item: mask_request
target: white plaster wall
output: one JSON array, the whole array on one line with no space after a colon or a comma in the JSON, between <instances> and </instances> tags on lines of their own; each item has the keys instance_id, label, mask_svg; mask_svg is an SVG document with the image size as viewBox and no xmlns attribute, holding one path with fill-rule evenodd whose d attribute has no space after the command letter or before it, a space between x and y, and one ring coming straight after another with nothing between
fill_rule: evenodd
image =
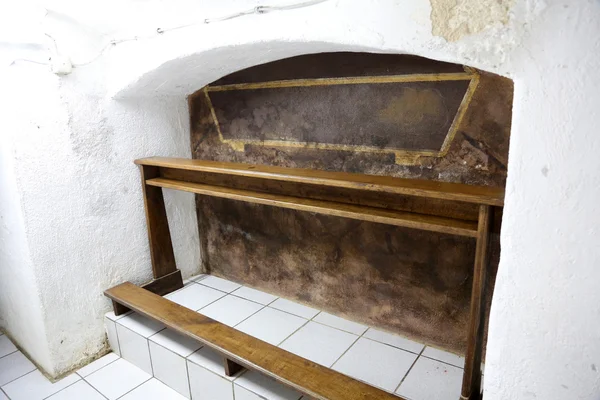
<instances>
[{"instance_id":1,"label":"white plaster wall","mask_svg":"<svg viewBox=\"0 0 600 400\"><path fill-rule=\"evenodd\" d=\"M32 263L38 283L54 370L59 372L100 347L102 336L98 316L108 305L101 295L103 289L126 278L139 282L149 278L149 264L137 170L130 164L133 158L153 154L190 156L185 96L224 74L254 64L303 53L354 49L414 54L466 64L509 76L515 81L514 121L511 141L508 184L502 235L502 253L490 324L485 385L485 399L600 399L600 291L596 290L600 275L600 249L598 236L600 193L597 126L600 107L600 5L599 1L514 0L507 15L486 20L479 14L465 17L484 19L473 25L480 32L458 38L453 30L451 43L431 32L445 32L443 27L432 25L432 6L427 0L370 2L332 0L312 7L190 27L114 46L99 61L76 69L72 75L62 78L56 94L69 117L60 134L30 133L14 145L29 156L15 164L16 177L23 177L21 201ZM192 197L171 198L169 210L176 215L178 261L186 274L198 269L199 259ZM168 6L157 2L144 11L154 23ZM98 31L118 37L119 27L98 26ZM217 15L219 10L197 10L197 20ZM75 43L69 49L75 57L90 51ZM181 21L191 21L183 6ZM461 10L468 10L468 0L461 0ZM252 1L223 3L242 6ZM103 11L90 6L99 16ZM178 19L169 13L170 23Z\"/></svg>"},{"instance_id":2,"label":"white plaster wall","mask_svg":"<svg viewBox=\"0 0 600 400\"><path fill-rule=\"evenodd\" d=\"M17 178L15 171L15 160L20 156L14 150L12 143L12 136L16 132L3 130L0 134L0 327L10 327L9 334L14 338L18 338L18 342L37 363L45 368L52 366L39 296L38 286L33 271L25 230ZM15 120L15 127L23 127L19 122ZM0 103L1 108L6 110L6 104ZM11 116L5 114L4 119Z\"/></svg>"}]
</instances>

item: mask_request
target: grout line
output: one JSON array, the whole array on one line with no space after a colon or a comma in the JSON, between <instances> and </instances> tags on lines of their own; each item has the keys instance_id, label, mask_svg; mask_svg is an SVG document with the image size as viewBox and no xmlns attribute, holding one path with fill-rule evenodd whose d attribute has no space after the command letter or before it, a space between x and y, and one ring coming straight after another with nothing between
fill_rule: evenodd
<instances>
[{"instance_id":1,"label":"grout line","mask_svg":"<svg viewBox=\"0 0 600 400\"><path fill-rule=\"evenodd\" d=\"M369 329L366 329L362 334L358 336L354 342L340 355L329 368L333 368L333 367L349 350L357 343L359 339L363 338L363 336L367 331ZM313 321L317 323L319 322L315 321Z\"/></svg>"},{"instance_id":2,"label":"grout line","mask_svg":"<svg viewBox=\"0 0 600 400\"><path fill-rule=\"evenodd\" d=\"M133 391L138 388L144 384L148 382L152 379L153 379L153 376L152 376L146 380L133 388L122 395L118 397L117 398L117 399L121 399L122 398ZM138 368L140 367L135 366ZM136 366L133 364L132 364L132 365ZM141 368L140 369L141 371Z\"/></svg>"},{"instance_id":3,"label":"grout line","mask_svg":"<svg viewBox=\"0 0 600 400\"><path fill-rule=\"evenodd\" d=\"M78 379L74 382L59 390L43 398L42 400L45 400L52 396L59 393L64 390L65 390L70 387L81 381L83 381L83 377L82 379L79 375L76 376L80 379ZM59 380L58 382L54 382L56 383L60 382ZM64 379L67 377L63 378Z\"/></svg>"},{"instance_id":4,"label":"grout line","mask_svg":"<svg viewBox=\"0 0 600 400\"><path fill-rule=\"evenodd\" d=\"M425 344L411 340L413 342L424 346L423 347L419 352L417 352L400 347L399 346L384 342L380 340L375 339L368 337L363 337L368 340L372 341L385 345L401 350L414 354L419 354L427 347ZM404 338L403 336L393 334L396 336Z\"/></svg>"},{"instance_id":5,"label":"grout line","mask_svg":"<svg viewBox=\"0 0 600 400\"><path fill-rule=\"evenodd\" d=\"M192 310L198 313L200 313L200 311L218 301L224 298L228 295L227 293L219 291L224 295L220 297L207 304L196 310ZM207 287L206 285L205 287Z\"/></svg>"},{"instance_id":6,"label":"grout line","mask_svg":"<svg viewBox=\"0 0 600 400\"><path fill-rule=\"evenodd\" d=\"M107 397L96 388L88 382L84 379L86 378L82 378L82 382L83 381L94 390L99 394L105 399L107 399Z\"/></svg>"},{"instance_id":7,"label":"grout line","mask_svg":"<svg viewBox=\"0 0 600 400\"><path fill-rule=\"evenodd\" d=\"M106 318L111 322L114 324L115 333L117 341L117 347L119 352L118 356L121 357L122 353L120 345L120 341L118 333L117 325L116 321L114 321L109 318L105 317Z\"/></svg>"},{"instance_id":8,"label":"grout line","mask_svg":"<svg viewBox=\"0 0 600 400\"><path fill-rule=\"evenodd\" d=\"M81 379L86 380L86 382L92 386L91 383L87 382L86 378L94 374L104 368L123 358L120 356L118 356L118 358L107 364L99 368L95 371L89 374L84 377L78 374L81 378Z\"/></svg>"},{"instance_id":9,"label":"grout line","mask_svg":"<svg viewBox=\"0 0 600 400\"><path fill-rule=\"evenodd\" d=\"M236 295L233 293L238 290L237 289L233 292L228 294L231 296L241 299L253 302L254 303L259 304L263 306L266 306L272 303L278 299L278 298L269 302L268 304L264 304L247 298Z\"/></svg>"},{"instance_id":10,"label":"grout line","mask_svg":"<svg viewBox=\"0 0 600 400\"><path fill-rule=\"evenodd\" d=\"M120 324L117 325L119 325L126 329L147 340L151 337L158 333L159 333L167 329L167 327L163 325L163 329L162 327L159 331L157 331L151 334L147 337L144 335L124 325ZM143 318L148 318L140 314L139 315L145 317ZM117 335L118 337L118 333L117 331ZM120 347L119 350L121 351Z\"/></svg>"},{"instance_id":11,"label":"grout line","mask_svg":"<svg viewBox=\"0 0 600 400\"><path fill-rule=\"evenodd\" d=\"M402 379L393 392L395 395L397 391L408 376L408 375L411 371L418 360L420 358L426 347L425 345L414 361Z\"/></svg>"},{"instance_id":12,"label":"grout line","mask_svg":"<svg viewBox=\"0 0 600 400\"><path fill-rule=\"evenodd\" d=\"M152 357L150 349L150 342L149 338L145 338L148 351L149 358L150 362L151 371L150 375L153 377L155 376L154 371Z\"/></svg>"},{"instance_id":13,"label":"grout line","mask_svg":"<svg viewBox=\"0 0 600 400\"><path fill-rule=\"evenodd\" d=\"M436 361L453 367L458 368L462 370L464 370L464 367L460 367L445 361L440 360L435 358L433 358L430 356L422 355L422 357L424 357L430 360ZM427 347L426 345L425 349Z\"/></svg>"},{"instance_id":14,"label":"grout line","mask_svg":"<svg viewBox=\"0 0 600 400\"><path fill-rule=\"evenodd\" d=\"M188 360L186 356L184 359L185 369L186 367L187 380L189 393L189 397L191 400L192 396L191 383L191 378L188 365ZM190 354L190 355L195 353L194 352Z\"/></svg>"},{"instance_id":15,"label":"grout line","mask_svg":"<svg viewBox=\"0 0 600 400\"><path fill-rule=\"evenodd\" d=\"M203 286L216 290L229 294L230 294L236 290L243 286L244 285L240 285L239 287L232 290L228 292L221 289L218 289L208 285L200 283L201 282L195 282ZM230 282L232 281L227 281Z\"/></svg>"},{"instance_id":16,"label":"grout line","mask_svg":"<svg viewBox=\"0 0 600 400\"><path fill-rule=\"evenodd\" d=\"M244 374L248 371L248 369L244 367L244 369L240 372L238 372L239 376L230 377L232 379L228 379L229 377L223 376L224 374L222 375L210 369L191 360L187 358L185 360L195 365L196 366L205 370L228 382L233 384L234 380L235 380ZM206 347L212 351L214 350L210 349L208 346Z\"/></svg>"},{"instance_id":17,"label":"grout line","mask_svg":"<svg viewBox=\"0 0 600 400\"><path fill-rule=\"evenodd\" d=\"M116 354L117 353L112 352L113 354L117 355L118 358L114 360L92 372L85 376L88 376L111 364L115 362L119 359L122 358ZM73 373L77 374L81 379L85 379L85 377L80 374L79 373L78 371L86 367L83 367ZM101 359L102 357L100 358L98 359L94 361L94 362ZM109 354L111 353L106 354L108 355ZM88 364L89 365L92 363ZM106 355L105 356L102 356L105 357Z\"/></svg>"},{"instance_id":18,"label":"grout line","mask_svg":"<svg viewBox=\"0 0 600 400\"><path fill-rule=\"evenodd\" d=\"M152 378L153 378L157 380L174 391L179 394L182 394L179 392L168 384L168 383L163 381L154 374L153 365L152 363L152 371L153 369ZM172 353L176 356L182 358L184 362L186 365L186 370L187 372L187 367L186 358L178 354L171 350L167 349L159 344L155 343L156 345L164 348L168 351ZM189 374L187 375L188 379L188 387L190 390L190 398L191 396L191 390L189 380ZM181 395L185 397L187 396L183 395Z\"/></svg>"},{"instance_id":19,"label":"grout line","mask_svg":"<svg viewBox=\"0 0 600 400\"><path fill-rule=\"evenodd\" d=\"M10 381L3 384L2 387L6 387L9 384L16 381L17 380L21 378L34 372L38 371L37 367L36 369L30 371Z\"/></svg>"},{"instance_id":20,"label":"grout line","mask_svg":"<svg viewBox=\"0 0 600 400\"><path fill-rule=\"evenodd\" d=\"M0 389L0 394L4 394L5 397L10 400L10 399L6 393L1 387Z\"/></svg>"},{"instance_id":21,"label":"grout line","mask_svg":"<svg viewBox=\"0 0 600 400\"><path fill-rule=\"evenodd\" d=\"M13 351L4 355L5 356L1 356L0 359L1 359L15 353L16 352L20 351L19 350L18 348Z\"/></svg>"},{"instance_id":22,"label":"grout line","mask_svg":"<svg viewBox=\"0 0 600 400\"><path fill-rule=\"evenodd\" d=\"M250 315L239 322L233 326L231 327L234 328L242 323L262 310L268 306L264 305L261 308ZM256 304L258 304L257 302Z\"/></svg>"},{"instance_id":23,"label":"grout line","mask_svg":"<svg viewBox=\"0 0 600 400\"><path fill-rule=\"evenodd\" d=\"M311 321L324 326L329 327L343 332L362 337L364 334L368 329L367 329L362 333L359 335L356 333L352 332L339 328L329 325L319 321L313 320L315 321Z\"/></svg>"},{"instance_id":24,"label":"grout line","mask_svg":"<svg viewBox=\"0 0 600 400\"><path fill-rule=\"evenodd\" d=\"M306 320L302 325L289 335L280 342L276 347L278 347L281 345L288 339L305 326L310 322L317 322L312 320L322 312L320 311L316 314L311 318ZM289 313L287 314L293 315L297 317L302 318L294 314ZM288 313L285 311L279 310L277 311L283 311L281 312Z\"/></svg>"}]
</instances>

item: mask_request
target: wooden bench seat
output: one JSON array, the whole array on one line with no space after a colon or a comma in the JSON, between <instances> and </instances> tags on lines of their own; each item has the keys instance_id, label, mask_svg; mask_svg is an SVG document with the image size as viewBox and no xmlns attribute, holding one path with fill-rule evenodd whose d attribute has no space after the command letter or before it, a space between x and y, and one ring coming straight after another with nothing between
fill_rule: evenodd
<instances>
[{"instance_id":1,"label":"wooden bench seat","mask_svg":"<svg viewBox=\"0 0 600 400\"><path fill-rule=\"evenodd\" d=\"M469 324L466 330L467 342L461 399L479 400L481 396L481 362L484 339L485 305L485 286L494 208L503 207L504 189L458 184L349 173L196 160L153 157L135 161L140 166L154 280L140 288L127 282L104 292L112 301L117 315L132 309L162 323L219 351L226 357L225 368L231 373L241 366L262 372L316 399L384 399L397 397L318 365L254 338L160 297L183 286L182 275L176 267L162 189L180 190L202 195L387 224L410 228L471 237L476 240L476 244Z\"/></svg>"},{"instance_id":2,"label":"wooden bench seat","mask_svg":"<svg viewBox=\"0 0 600 400\"><path fill-rule=\"evenodd\" d=\"M280 382L316 399L347 400L379 400L392 399L397 400L401 398L356 380L253 337L128 282L106 290L105 295L111 299L129 308L211 348L224 356L224 360L228 359L248 369L258 371L275 379Z\"/></svg>"}]
</instances>

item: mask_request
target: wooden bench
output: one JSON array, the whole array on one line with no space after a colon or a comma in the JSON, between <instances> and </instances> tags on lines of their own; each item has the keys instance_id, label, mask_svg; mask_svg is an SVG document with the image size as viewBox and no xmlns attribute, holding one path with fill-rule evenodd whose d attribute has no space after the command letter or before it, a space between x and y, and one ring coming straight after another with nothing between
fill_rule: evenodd
<instances>
[{"instance_id":1,"label":"wooden bench","mask_svg":"<svg viewBox=\"0 0 600 400\"><path fill-rule=\"evenodd\" d=\"M485 286L493 208L503 206L504 190L496 188L348 173L195 160L153 157L135 161L140 166L154 280L140 288L130 283L125 283L105 291L105 295L111 298L117 315L132 309L214 349L223 355L225 372L231 374L243 367L259 371L315 399L384 399L397 397L299 357L176 304L160 296L183 287L181 273L176 267L163 196L162 188L179 190L204 195L399 226L475 238L476 248L470 314L461 399L475 400L481 398L481 368L485 314ZM473 206L474 213L461 209L464 204Z\"/></svg>"}]
</instances>

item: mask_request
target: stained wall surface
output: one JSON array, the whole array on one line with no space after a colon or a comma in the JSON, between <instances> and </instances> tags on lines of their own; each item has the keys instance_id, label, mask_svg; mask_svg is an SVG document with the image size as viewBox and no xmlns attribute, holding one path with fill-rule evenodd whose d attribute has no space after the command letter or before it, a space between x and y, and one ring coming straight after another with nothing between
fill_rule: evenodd
<instances>
[{"instance_id":1,"label":"stained wall surface","mask_svg":"<svg viewBox=\"0 0 600 400\"><path fill-rule=\"evenodd\" d=\"M383 175L504 187L506 177L513 88L509 79L447 63L411 56L340 52L300 56L246 69L218 80L190 97L191 139L194 158ZM473 239L231 201L197 196L197 208L207 271L289 298L457 352L465 348L475 243ZM476 220L476 206L438 202L396 204L392 199L379 199L386 207ZM500 245L496 236L488 292L492 292Z\"/></svg>"}]
</instances>

